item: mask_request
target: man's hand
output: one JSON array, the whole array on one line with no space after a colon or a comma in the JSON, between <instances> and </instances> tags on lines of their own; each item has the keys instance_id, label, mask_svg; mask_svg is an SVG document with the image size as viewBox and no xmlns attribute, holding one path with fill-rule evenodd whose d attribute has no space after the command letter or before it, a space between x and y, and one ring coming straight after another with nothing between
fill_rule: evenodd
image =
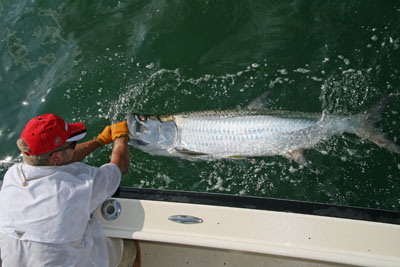
<instances>
[{"instance_id":1,"label":"man's hand","mask_svg":"<svg viewBox=\"0 0 400 267\"><path fill-rule=\"evenodd\" d=\"M127 125L127 121L124 121L111 125L111 133L113 142L116 138L120 137L125 136L126 136L128 141L129 139L129 130Z\"/></svg>"},{"instance_id":2,"label":"man's hand","mask_svg":"<svg viewBox=\"0 0 400 267\"><path fill-rule=\"evenodd\" d=\"M74 151L74 154L71 162L75 162L82 161L85 157L91 153L97 148L104 145L112 143L114 140L114 146L113 151L111 157L111 162L117 165L120 169L123 174L128 170L129 164L129 152L127 146L128 141L129 143L129 132L126 120L121 122L117 123L110 126L106 126L102 132L96 138L77 145Z\"/></svg>"},{"instance_id":3,"label":"man's hand","mask_svg":"<svg viewBox=\"0 0 400 267\"><path fill-rule=\"evenodd\" d=\"M97 137L97 139L101 145L102 146L112 143L113 140L111 132L111 126L106 126L102 132Z\"/></svg>"}]
</instances>

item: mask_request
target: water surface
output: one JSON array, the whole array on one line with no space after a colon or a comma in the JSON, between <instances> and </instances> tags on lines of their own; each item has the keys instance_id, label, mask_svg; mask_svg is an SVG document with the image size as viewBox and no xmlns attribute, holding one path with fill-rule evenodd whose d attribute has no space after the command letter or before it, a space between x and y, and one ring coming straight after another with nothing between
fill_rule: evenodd
<instances>
[{"instance_id":1,"label":"water surface","mask_svg":"<svg viewBox=\"0 0 400 267\"><path fill-rule=\"evenodd\" d=\"M3 176L9 166L20 160L15 142L27 121L33 117L45 113L56 113L71 122L82 121L88 126L87 141L97 135L108 123L121 121L128 112L165 114L199 110L245 108L248 103L267 90L272 91L266 103L267 108L306 112L354 114L364 111L390 93L399 93L400 83L400 6L397 1L133 1L22 1L0 0L0 104L1 109L0 138L0 171ZM345 134L331 139L305 152L313 167L305 168L280 156L270 157L196 162L148 155L131 147L131 167L122 185L149 188L157 188L271 197L396 210L400 209L400 157L352 135ZM400 101L395 98L385 111L377 126L400 144ZM110 147L105 147L93 153L85 162L98 166L109 160Z\"/></svg>"}]
</instances>

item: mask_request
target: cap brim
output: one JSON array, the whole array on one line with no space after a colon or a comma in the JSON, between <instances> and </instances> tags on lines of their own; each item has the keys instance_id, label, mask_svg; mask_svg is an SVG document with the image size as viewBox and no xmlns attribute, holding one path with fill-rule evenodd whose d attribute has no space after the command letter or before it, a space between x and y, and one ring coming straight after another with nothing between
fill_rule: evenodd
<instances>
[{"instance_id":1,"label":"cap brim","mask_svg":"<svg viewBox=\"0 0 400 267\"><path fill-rule=\"evenodd\" d=\"M70 133L70 134L67 140L65 141L68 142L77 141L85 137L86 133L86 128L84 124L82 123L69 123L68 125L68 129Z\"/></svg>"}]
</instances>

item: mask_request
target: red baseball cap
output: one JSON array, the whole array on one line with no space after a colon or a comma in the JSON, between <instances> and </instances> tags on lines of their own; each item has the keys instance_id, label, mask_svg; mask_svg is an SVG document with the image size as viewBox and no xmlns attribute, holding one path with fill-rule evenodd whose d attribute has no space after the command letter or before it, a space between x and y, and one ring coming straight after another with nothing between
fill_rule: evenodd
<instances>
[{"instance_id":1,"label":"red baseball cap","mask_svg":"<svg viewBox=\"0 0 400 267\"><path fill-rule=\"evenodd\" d=\"M54 114L46 114L34 118L27 123L21 135L21 139L23 139L30 149L30 152L23 152L29 155L40 155L51 151L59 147L66 142L76 141L82 139L86 133L86 126L82 123L67 123L60 117Z\"/></svg>"}]
</instances>

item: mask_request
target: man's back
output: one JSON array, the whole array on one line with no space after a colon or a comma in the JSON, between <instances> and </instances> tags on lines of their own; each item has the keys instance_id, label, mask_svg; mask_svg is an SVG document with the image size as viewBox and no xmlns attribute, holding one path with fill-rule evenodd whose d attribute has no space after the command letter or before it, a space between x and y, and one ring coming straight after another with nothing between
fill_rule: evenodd
<instances>
[{"instance_id":1,"label":"man's back","mask_svg":"<svg viewBox=\"0 0 400 267\"><path fill-rule=\"evenodd\" d=\"M121 174L117 166L113 164L106 164L98 168L92 167L79 162L61 166L30 166L26 164L18 163L9 169L4 178L4 183L0 195L0 231L3 235L1 239L1 247L4 266L12 266L16 263L20 266L35 266L34 261L42 266L97 266L93 263L108 262L104 237L100 224L95 216L91 215L99 204L114 193L119 185ZM23 174L27 180L27 185L22 185ZM93 253L93 249L99 252ZM50 262L45 265L44 262Z\"/></svg>"}]
</instances>

